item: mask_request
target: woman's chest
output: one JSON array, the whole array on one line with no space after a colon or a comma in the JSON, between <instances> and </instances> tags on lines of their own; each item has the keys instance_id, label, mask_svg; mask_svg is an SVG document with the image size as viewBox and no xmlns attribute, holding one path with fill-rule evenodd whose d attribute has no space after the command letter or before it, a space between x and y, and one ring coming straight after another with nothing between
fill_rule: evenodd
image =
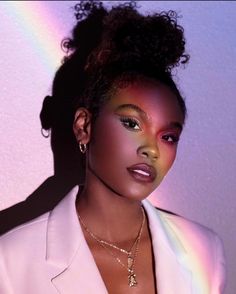
<instances>
[{"instance_id":1,"label":"woman's chest","mask_svg":"<svg viewBox=\"0 0 236 294\"><path fill-rule=\"evenodd\" d=\"M117 250L110 250L110 248L106 249L99 245L93 248L92 252L97 266L109 294L120 294L127 293L137 294L146 293L153 294L157 293L156 288L155 267L152 248L150 240L145 240L139 247L136 255L131 259L132 267L130 267L130 260L128 260L128 255Z\"/></svg>"}]
</instances>

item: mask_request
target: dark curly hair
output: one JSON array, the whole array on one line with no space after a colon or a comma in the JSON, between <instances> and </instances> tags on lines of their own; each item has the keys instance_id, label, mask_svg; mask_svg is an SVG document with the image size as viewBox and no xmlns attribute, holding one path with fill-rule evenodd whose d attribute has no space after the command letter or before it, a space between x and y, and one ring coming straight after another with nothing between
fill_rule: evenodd
<instances>
[{"instance_id":1,"label":"dark curly hair","mask_svg":"<svg viewBox=\"0 0 236 294\"><path fill-rule=\"evenodd\" d=\"M61 129L72 132L72 124L75 111L80 105L90 109L94 122L100 109L110 96L111 91L119 81L119 87L134 82L143 78L161 82L166 85L173 91L177 98L184 117L186 116L186 108L185 103L172 77L172 69L181 64L186 64L189 59L189 55L185 53L185 41L183 28L177 24L178 14L172 11L143 15L137 10L137 3L133 1L123 3L113 7L109 10L103 6L102 1L79 1L74 8L77 21L72 33L72 37L63 40L62 47L66 54L62 65L56 73L53 84L52 97L48 97L41 113L42 128L47 129L60 125ZM54 106L55 102L57 106L57 112Z\"/></svg>"}]
</instances>

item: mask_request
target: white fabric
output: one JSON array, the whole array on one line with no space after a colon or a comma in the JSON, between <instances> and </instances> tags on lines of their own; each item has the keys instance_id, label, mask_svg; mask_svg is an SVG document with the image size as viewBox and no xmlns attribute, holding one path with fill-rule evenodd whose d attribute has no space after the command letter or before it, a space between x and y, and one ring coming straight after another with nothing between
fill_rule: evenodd
<instances>
[{"instance_id":1,"label":"white fabric","mask_svg":"<svg viewBox=\"0 0 236 294\"><path fill-rule=\"evenodd\" d=\"M74 187L70 193L50 212L18 227L0 237L0 294L51 294L55 293L70 294L105 294L107 290L87 244L81 229L76 212L75 203L78 187ZM156 209L148 200L144 200L143 205L148 217L154 254L158 294L222 294L225 282L225 262L222 244L220 240L214 232L200 225L182 218ZM195 253L195 259L192 258Z\"/></svg>"}]
</instances>

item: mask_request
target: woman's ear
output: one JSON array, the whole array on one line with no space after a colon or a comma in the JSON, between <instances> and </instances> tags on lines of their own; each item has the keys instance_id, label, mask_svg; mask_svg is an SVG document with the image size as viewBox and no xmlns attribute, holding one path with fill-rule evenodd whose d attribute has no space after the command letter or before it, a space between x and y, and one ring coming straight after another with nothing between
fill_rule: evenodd
<instances>
[{"instance_id":1,"label":"woman's ear","mask_svg":"<svg viewBox=\"0 0 236 294\"><path fill-rule=\"evenodd\" d=\"M90 111L83 107L79 107L81 108L78 108L75 114L75 117L73 125L73 130L76 137L77 142L84 144L86 144L90 141L91 129L91 121L92 115L90 112Z\"/></svg>"}]
</instances>

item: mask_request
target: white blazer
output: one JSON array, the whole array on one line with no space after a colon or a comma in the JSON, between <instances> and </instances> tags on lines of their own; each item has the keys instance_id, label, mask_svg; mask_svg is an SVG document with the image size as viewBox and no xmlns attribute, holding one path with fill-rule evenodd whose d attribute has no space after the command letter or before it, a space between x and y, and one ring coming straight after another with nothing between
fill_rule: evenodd
<instances>
[{"instance_id":1,"label":"white blazer","mask_svg":"<svg viewBox=\"0 0 236 294\"><path fill-rule=\"evenodd\" d=\"M65 294L101 294L108 293L104 283L87 244L81 229L76 212L75 203L78 187L74 187L70 193L51 211L10 231L0 238L0 294L54 294L58 293ZM158 294L222 294L225 283L225 262L222 244L216 234L207 228L178 216L161 211L155 208L148 200L144 200L143 205L148 217L154 254Z\"/></svg>"}]
</instances>

